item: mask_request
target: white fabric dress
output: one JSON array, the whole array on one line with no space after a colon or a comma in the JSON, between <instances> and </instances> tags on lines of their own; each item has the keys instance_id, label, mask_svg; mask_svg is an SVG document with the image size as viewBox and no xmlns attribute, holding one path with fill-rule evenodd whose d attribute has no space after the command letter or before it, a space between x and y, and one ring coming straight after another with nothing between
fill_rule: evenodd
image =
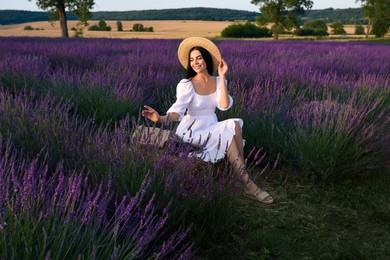
<instances>
[{"instance_id":1,"label":"white fabric dress","mask_svg":"<svg viewBox=\"0 0 390 260\"><path fill-rule=\"evenodd\" d=\"M223 110L229 109L233 103L233 98L229 95L229 104L228 108L224 109L219 106L220 95L221 91L219 77L216 77L216 92L209 95L201 95L195 92L192 82L187 79L183 79L178 83L176 92L177 98L176 102L171 106L167 113L175 112L179 114L179 118L180 122L176 129L176 133L183 141L198 145L204 145L203 152L192 153L191 156L196 156L208 162L216 162L225 157L226 152L231 143L232 139L235 134L235 122L239 122L242 129L243 123L242 119L238 118L229 119L219 122L215 113L216 108Z\"/></svg>"}]
</instances>

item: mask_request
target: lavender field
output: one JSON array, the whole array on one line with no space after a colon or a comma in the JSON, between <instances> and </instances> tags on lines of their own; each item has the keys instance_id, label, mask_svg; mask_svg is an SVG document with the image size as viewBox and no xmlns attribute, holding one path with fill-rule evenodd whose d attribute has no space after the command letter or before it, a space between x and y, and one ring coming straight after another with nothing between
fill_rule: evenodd
<instances>
[{"instance_id":1,"label":"lavender field","mask_svg":"<svg viewBox=\"0 0 390 260\"><path fill-rule=\"evenodd\" d=\"M214 165L204 164L187 157L175 147L160 149L139 145L130 138L137 125L148 124L139 115L143 105L148 104L163 114L175 100L175 86L185 74L175 54L181 40L145 40L14 38L0 38L0 258L11 259L42 258L55 259L72 258L190 259L209 255L211 244L223 244L232 239L229 235L244 218L236 205L241 202L239 181L225 161ZM390 120L390 46L385 44L337 42L274 42L217 40L217 44L229 65L228 88L234 99L234 108L218 114L218 118L241 117L244 121L243 135L246 140L245 149L252 174L259 184L278 183L272 187L289 186L289 176L321 185L336 185L341 182L363 178L388 170L390 159ZM275 193L275 204L284 202Z\"/></svg>"}]
</instances>

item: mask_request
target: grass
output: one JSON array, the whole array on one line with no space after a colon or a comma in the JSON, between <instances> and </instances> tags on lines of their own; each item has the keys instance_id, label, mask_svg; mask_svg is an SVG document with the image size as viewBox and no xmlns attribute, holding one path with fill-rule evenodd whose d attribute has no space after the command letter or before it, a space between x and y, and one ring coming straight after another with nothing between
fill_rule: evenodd
<instances>
[{"instance_id":1,"label":"grass","mask_svg":"<svg viewBox=\"0 0 390 260\"><path fill-rule=\"evenodd\" d=\"M286 186L280 186L275 178L268 181L274 185L268 189L275 196L275 203L271 205L265 205L257 204L244 198L237 200L236 208L244 217L244 221L237 224L240 231L231 235L232 239L228 244L215 246L203 259L216 259L221 257L225 259L354 259L388 259L390 255L390 204L388 198L390 176L387 171L370 176L359 178L330 186L316 187L309 181L304 182L301 178L291 177Z\"/></svg>"},{"instance_id":2,"label":"grass","mask_svg":"<svg viewBox=\"0 0 390 260\"><path fill-rule=\"evenodd\" d=\"M371 42L379 42L388 43L390 42L390 38L382 38L378 39L369 39L364 41Z\"/></svg>"}]
</instances>

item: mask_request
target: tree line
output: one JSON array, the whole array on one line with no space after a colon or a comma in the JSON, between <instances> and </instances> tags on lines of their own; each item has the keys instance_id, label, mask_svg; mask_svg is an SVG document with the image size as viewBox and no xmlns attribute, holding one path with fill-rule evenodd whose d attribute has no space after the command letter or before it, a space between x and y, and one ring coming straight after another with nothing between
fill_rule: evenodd
<instances>
[{"instance_id":1,"label":"tree line","mask_svg":"<svg viewBox=\"0 0 390 260\"><path fill-rule=\"evenodd\" d=\"M256 17L260 15L258 12L251 12L247 11L226 9L208 8L183 8L179 9L148 10L136 11L115 11L107 12L109 11L91 12L91 20L119 20L123 21L136 20L198 20L221 21L234 21L239 20L254 21ZM0 24L14 24L39 21L47 21L49 17L48 12L17 11L16 10L0 10ZM77 17L70 12L65 12L69 20L77 20Z\"/></svg>"},{"instance_id":2,"label":"tree line","mask_svg":"<svg viewBox=\"0 0 390 260\"><path fill-rule=\"evenodd\" d=\"M360 24L364 25L368 23L364 16L364 12L363 8L354 8L342 9L326 8L328 9L314 10L307 10L304 14L300 16L303 22L307 22L313 20L319 19L323 19L326 23L341 22L344 24Z\"/></svg>"},{"instance_id":3,"label":"tree line","mask_svg":"<svg viewBox=\"0 0 390 260\"><path fill-rule=\"evenodd\" d=\"M262 15L258 12L251 12L239 10L208 8L186 8L182 9L149 10L135 11L111 12L99 11L101 12L91 12L91 20L119 20L123 21L134 20L202 20L241 21L255 21L256 17ZM329 8L320 10L307 10L300 18L305 22L316 19L323 19L328 23L339 21L345 24L367 24L368 20L364 18L364 10L361 8L337 9ZM0 24L4 25L9 24L15 24L39 21L46 21L50 18L47 12L28 11L8 10L0 10ZM77 20L77 17L70 12L66 12L68 20Z\"/></svg>"}]
</instances>

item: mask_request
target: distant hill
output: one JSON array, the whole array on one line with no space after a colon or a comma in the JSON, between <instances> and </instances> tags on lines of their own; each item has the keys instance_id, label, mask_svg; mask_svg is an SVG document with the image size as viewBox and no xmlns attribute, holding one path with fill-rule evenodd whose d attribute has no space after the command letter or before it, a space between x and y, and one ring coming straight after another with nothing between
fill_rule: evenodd
<instances>
[{"instance_id":1,"label":"distant hill","mask_svg":"<svg viewBox=\"0 0 390 260\"><path fill-rule=\"evenodd\" d=\"M204 20L227 21L245 20L254 21L256 17L261 15L261 13L229 9L207 8L182 8L180 9L146 10L138 11L130 11L92 12L92 16L91 20L118 20L122 21L131 20ZM363 12L362 8L339 9L327 8L329 9L317 10L310 10L301 18L305 21L322 18L328 23L336 21L340 21L346 24L362 24L366 23L363 16ZM48 12L19 11L17 10L0 10L0 23L1 25L22 23L40 21L48 21L49 17ZM68 13L68 20L76 20L76 18L70 13Z\"/></svg>"},{"instance_id":2,"label":"distant hill","mask_svg":"<svg viewBox=\"0 0 390 260\"><path fill-rule=\"evenodd\" d=\"M8 10L0 10L0 23L1 25L12 24L17 24L29 22L42 21L47 21L49 18L49 14L46 12L28 11Z\"/></svg>"},{"instance_id":3,"label":"distant hill","mask_svg":"<svg viewBox=\"0 0 390 260\"><path fill-rule=\"evenodd\" d=\"M98 20L102 19L107 20L191 20L226 21L245 20L254 21L256 17L261 14L257 12L253 12L238 10L227 9L209 8L200 8L190 8L172 9L154 10L134 11L118 12L120 11L110 12L94 12L91 19ZM116 17L113 19L111 18Z\"/></svg>"},{"instance_id":4,"label":"distant hill","mask_svg":"<svg viewBox=\"0 0 390 260\"><path fill-rule=\"evenodd\" d=\"M206 8L182 8L180 9L147 10L137 11L110 11L92 12L91 20L119 20L123 21L128 20L213 20L226 21L245 20L254 21L256 17L261 13L228 9ZM7 24L14 24L39 21L47 21L49 16L47 12L20 11L14 10L0 10L0 24L4 25ZM71 13L67 13L68 20L77 20Z\"/></svg>"},{"instance_id":5,"label":"distant hill","mask_svg":"<svg viewBox=\"0 0 390 260\"><path fill-rule=\"evenodd\" d=\"M331 23L336 21L340 21L345 24L367 24L367 20L364 17L364 12L362 8L335 9L331 8L319 10L310 10L306 11L304 17L303 15L302 20L307 21L315 19L324 19L327 23Z\"/></svg>"}]
</instances>

